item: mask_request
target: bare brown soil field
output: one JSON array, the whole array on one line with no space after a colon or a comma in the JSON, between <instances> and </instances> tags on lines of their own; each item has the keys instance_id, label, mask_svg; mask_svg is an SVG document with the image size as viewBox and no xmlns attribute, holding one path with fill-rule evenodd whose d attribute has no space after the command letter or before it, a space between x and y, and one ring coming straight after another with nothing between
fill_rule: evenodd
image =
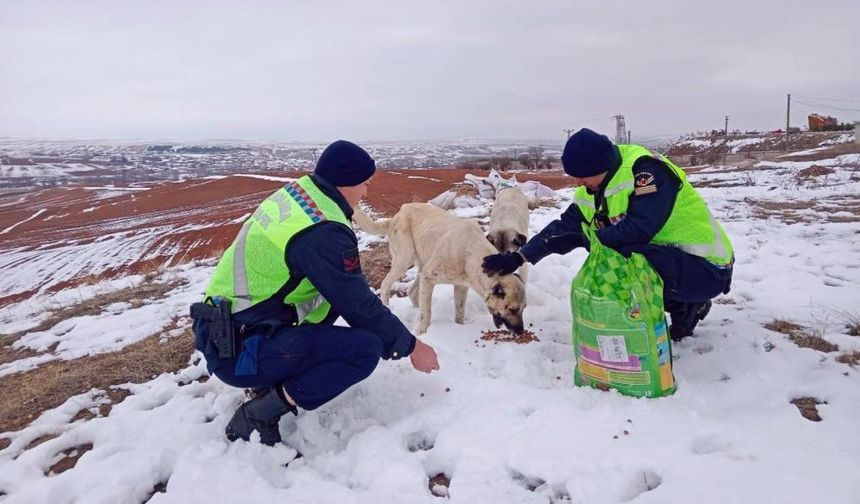
<instances>
[{"instance_id":1,"label":"bare brown soil field","mask_svg":"<svg viewBox=\"0 0 860 504\"><path fill-rule=\"evenodd\" d=\"M151 271L165 267L218 256L232 241L246 215L253 211L259 202L282 185L283 181L234 175L225 177L136 185L137 190L69 186L0 195L0 236L0 252L13 251L29 257L64 246L94 243L110 237L116 241L119 254L124 243L132 239L145 240L146 247L134 256L111 267L90 271L81 271L72 276L10 291L0 290L0 306L26 299L39 291L50 292L120 276ZM384 215L392 215L403 203L428 200L464 181L466 173L486 177L488 171L457 169L378 171L371 182L369 204ZM569 185L569 180L561 170L534 173L516 172L518 180L537 180L555 189ZM270 177L298 177L303 172L269 172L260 175ZM25 258L8 268L25 266Z\"/></svg>"},{"instance_id":2,"label":"bare brown soil field","mask_svg":"<svg viewBox=\"0 0 860 504\"><path fill-rule=\"evenodd\" d=\"M402 170L377 172L369 187L368 203L376 210L387 216L393 215L402 204L412 202L425 202L464 181L466 173L484 177L490 173L486 170L446 169L434 169L432 170ZM518 181L534 180L555 189L571 186L571 179L560 170L538 172L502 172L505 179L515 174Z\"/></svg>"}]
</instances>

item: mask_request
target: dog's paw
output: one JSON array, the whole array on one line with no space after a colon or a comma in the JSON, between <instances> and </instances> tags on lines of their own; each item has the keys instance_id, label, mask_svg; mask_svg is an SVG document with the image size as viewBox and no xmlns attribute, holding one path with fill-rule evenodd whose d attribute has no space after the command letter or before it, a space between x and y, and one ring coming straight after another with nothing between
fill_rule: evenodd
<instances>
[{"instance_id":1,"label":"dog's paw","mask_svg":"<svg viewBox=\"0 0 860 504\"><path fill-rule=\"evenodd\" d=\"M413 332L417 337L426 333L429 326L429 323L425 324L420 318L419 321L414 325Z\"/></svg>"}]
</instances>

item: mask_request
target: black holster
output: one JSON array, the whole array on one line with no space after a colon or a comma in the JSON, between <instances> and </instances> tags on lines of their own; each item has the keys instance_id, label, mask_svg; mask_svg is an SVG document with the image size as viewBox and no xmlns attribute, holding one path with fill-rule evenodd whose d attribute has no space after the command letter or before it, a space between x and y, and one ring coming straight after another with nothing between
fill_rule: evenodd
<instances>
[{"instance_id":1,"label":"black holster","mask_svg":"<svg viewBox=\"0 0 860 504\"><path fill-rule=\"evenodd\" d=\"M208 298L203 302L191 304L190 317L195 320L201 319L207 321L208 329L208 339L217 350L219 358L234 358L237 354L238 346L232 320L230 301L225 298L218 297L214 298Z\"/></svg>"}]
</instances>

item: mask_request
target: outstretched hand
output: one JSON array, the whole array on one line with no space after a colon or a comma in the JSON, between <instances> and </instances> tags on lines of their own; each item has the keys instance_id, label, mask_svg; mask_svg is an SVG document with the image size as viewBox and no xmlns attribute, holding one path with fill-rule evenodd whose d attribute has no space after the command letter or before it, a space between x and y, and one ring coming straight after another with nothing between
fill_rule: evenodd
<instances>
[{"instance_id":1,"label":"outstretched hand","mask_svg":"<svg viewBox=\"0 0 860 504\"><path fill-rule=\"evenodd\" d=\"M511 274L524 264L525 260L521 253L517 252L506 252L502 253L485 256L482 263L482 270L487 276Z\"/></svg>"},{"instance_id":2,"label":"outstretched hand","mask_svg":"<svg viewBox=\"0 0 860 504\"><path fill-rule=\"evenodd\" d=\"M423 342L419 339L417 339L416 344L410 356L411 363L416 370L426 373L429 373L440 368L439 367L436 353L432 347Z\"/></svg>"}]
</instances>

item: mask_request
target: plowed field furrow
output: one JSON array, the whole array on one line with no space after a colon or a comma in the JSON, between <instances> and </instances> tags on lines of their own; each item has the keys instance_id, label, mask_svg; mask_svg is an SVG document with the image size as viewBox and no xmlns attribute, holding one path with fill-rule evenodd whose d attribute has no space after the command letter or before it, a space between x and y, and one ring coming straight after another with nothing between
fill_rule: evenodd
<instances>
[{"instance_id":1,"label":"plowed field furrow","mask_svg":"<svg viewBox=\"0 0 860 504\"><path fill-rule=\"evenodd\" d=\"M243 176L230 176L219 178L144 184L146 190L117 192L123 188L58 187L0 196L0 230L22 222L9 232L0 236L0 306L40 293L51 292L89 282L217 256L229 245L239 228L242 217L252 212L263 199L283 185L285 181ZM483 171L448 170L378 171L371 184L369 201L376 209L391 216L404 202L426 201L464 180L465 174L488 175ZM537 180L555 188L570 184L562 173L545 173L517 177ZM266 176L296 177L302 174L292 173L267 173ZM44 208L44 212L34 219L21 222Z\"/></svg>"}]
</instances>

